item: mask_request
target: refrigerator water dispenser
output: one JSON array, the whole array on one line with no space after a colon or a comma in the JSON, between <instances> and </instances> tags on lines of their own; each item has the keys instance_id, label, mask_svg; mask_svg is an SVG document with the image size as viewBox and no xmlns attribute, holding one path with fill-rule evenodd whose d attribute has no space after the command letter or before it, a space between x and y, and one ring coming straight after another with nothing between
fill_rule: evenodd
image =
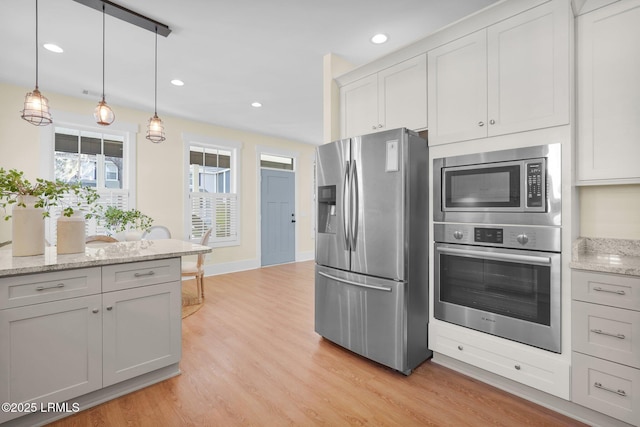
<instances>
[{"instance_id":1,"label":"refrigerator water dispenser","mask_svg":"<svg viewBox=\"0 0 640 427\"><path fill-rule=\"evenodd\" d=\"M323 186L318 188L318 233L324 233L335 234L337 221L336 216L336 185L331 185L329 186Z\"/></svg>"}]
</instances>

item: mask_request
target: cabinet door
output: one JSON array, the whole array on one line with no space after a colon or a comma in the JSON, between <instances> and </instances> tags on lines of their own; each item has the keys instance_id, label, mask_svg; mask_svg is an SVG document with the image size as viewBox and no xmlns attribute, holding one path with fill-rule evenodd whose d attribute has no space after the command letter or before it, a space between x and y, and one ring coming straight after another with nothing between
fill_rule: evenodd
<instances>
[{"instance_id":1,"label":"cabinet door","mask_svg":"<svg viewBox=\"0 0 640 427\"><path fill-rule=\"evenodd\" d=\"M427 127L427 74L426 53L386 69L378 73L378 94L379 98L378 113L379 125L383 129L393 129L403 127L413 130L419 130Z\"/></svg>"},{"instance_id":2,"label":"cabinet door","mask_svg":"<svg viewBox=\"0 0 640 427\"><path fill-rule=\"evenodd\" d=\"M578 180L597 183L606 180L614 180L619 183L640 182L640 115L640 56L636 42L640 37L640 1L635 0L616 3L577 18L577 70L578 92L577 100L578 126L577 140L578 160Z\"/></svg>"},{"instance_id":3,"label":"cabinet door","mask_svg":"<svg viewBox=\"0 0 640 427\"><path fill-rule=\"evenodd\" d=\"M181 355L181 283L177 281L158 285L146 286L103 294L103 387L179 362Z\"/></svg>"},{"instance_id":4,"label":"cabinet door","mask_svg":"<svg viewBox=\"0 0 640 427\"><path fill-rule=\"evenodd\" d=\"M481 30L428 52L428 103L429 145L434 145L486 137L487 100L486 30Z\"/></svg>"},{"instance_id":5,"label":"cabinet door","mask_svg":"<svg viewBox=\"0 0 640 427\"><path fill-rule=\"evenodd\" d=\"M61 402L99 389L102 385L102 348L101 295L88 296L9 309L0 311L0 394L0 401L16 403L29 402ZM0 412L0 423L24 414Z\"/></svg>"},{"instance_id":6,"label":"cabinet door","mask_svg":"<svg viewBox=\"0 0 640 427\"><path fill-rule=\"evenodd\" d=\"M488 55L488 135L491 136L565 124L569 124L569 2L552 1L489 27L487 31Z\"/></svg>"},{"instance_id":7,"label":"cabinet door","mask_svg":"<svg viewBox=\"0 0 640 427\"><path fill-rule=\"evenodd\" d=\"M378 94L377 75L375 74L344 86L340 89L341 101L341 132L343 138L371 133L378 129Z\"/></svg>"}]
</instances>

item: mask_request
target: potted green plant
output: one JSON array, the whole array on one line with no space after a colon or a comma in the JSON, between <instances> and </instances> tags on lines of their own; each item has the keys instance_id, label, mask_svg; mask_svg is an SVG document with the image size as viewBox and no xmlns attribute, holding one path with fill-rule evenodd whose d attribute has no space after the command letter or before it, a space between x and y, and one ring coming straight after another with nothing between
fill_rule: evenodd
<instances>
[{"instance_id":1,"label":"potted green plant","mask_svg":"<svg viewBox=\"0 0 640 427\"><path fill-rule=\"evenodd\" d=\"M153 223L153 219L136 209L123 210L114 206L107 206L98 216L98 220L107 230L110 235L114 235L119 240L140 240L142 233L149 230Z\"/></svg>"},{"instance_id":2,"label":"potted green plant","mask_svg":"<svg viewBox=\"0 0 640 427\"><path fill-rule=\"evenodd\" d=\"M13 217L12 230L12 248L14 256L24 256L39 255L44 253L45 240L43 218L50 216L50 209L60 204L64 205L62 212L63 217L72 217L82 205L93 206L97 200L98 196L95 190L76 184L65 183L61 181L53 181L37 178L34 183L24 177L24 172L15 169L7 170L0 168L0 206L3 210L3 216L6 221ZM94 213L89 211L86 215L90 217ZM84 224L82 230L82 238L84 241ZM7 212L11 206L11 213ZM76 200L71 203L67 200Z\"/></svg>"}]
</instances>

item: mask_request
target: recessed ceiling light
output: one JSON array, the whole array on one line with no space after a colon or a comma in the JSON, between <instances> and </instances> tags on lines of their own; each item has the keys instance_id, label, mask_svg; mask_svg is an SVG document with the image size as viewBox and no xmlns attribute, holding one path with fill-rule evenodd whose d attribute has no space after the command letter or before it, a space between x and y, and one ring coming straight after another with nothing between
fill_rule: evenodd
<instances>
[{"instance_id":1,"label":"recessed ceiling light","mask_svg":"<svg viewBox=\"0 0 640 427\"><path fill-rule=\"evenodd\" d=\"M388 40L388 36L384 34L380 33L375 35L371 38L371 42L375 44L380 44L384 43Z\"/></svg>"},{"instance_id":2,"label":"recessed ceiling light","mask_svg":"<svg viewBox=\"0 0 640 427\"><path fill-rule=\"evenodd\" d=\"M64 51L61 47L55 44L49 43L47 43L43 45L44 48L52 52L57 53L63 53Z\"/></svg>"},{"instance_id":3,"label":"recessed ceiling light","mask_svg":"<svg viewBox=\"0 0 640 427\"><path fill-rule=\"evenodd\" d=\"M184 86L185 83L181 80L177 79L173 79L172 81L171 79L171 84L175 85L176 86Z\"/></svg>"},{"instance_id":4,"label":"recessed ceiling light","mask_svg":"<svg viewBox=\"0 0 640 427\"><path fill-rule=\"evenodd\" d=\"M252 101L251 106L257 108L262 107L262 104L259 102L253 102Z\"/></svg>"}]
</instances>

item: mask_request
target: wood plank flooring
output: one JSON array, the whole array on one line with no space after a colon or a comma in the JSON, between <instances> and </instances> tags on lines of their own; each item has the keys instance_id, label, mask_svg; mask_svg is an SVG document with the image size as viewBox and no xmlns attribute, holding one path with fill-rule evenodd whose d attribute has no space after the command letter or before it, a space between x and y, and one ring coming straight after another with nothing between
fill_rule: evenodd
<instances>
[{"instance_id":1,"label":"wood plank flooring","mask_svg":"<svg viewBox=\"0 0 640 427\"><path fill-rule=\"evenodd\" d=\"M206 303L200 311L183 320L183 352L179 376L74 415L58 422L53 426L227 426L244 425L267 426L353 426L580 426L579 422L428 361L422 364L408 377L351 353L318 336L314 331L314 307L313 262L303 262L211 277L205 281Z\"/></svg>"}]
</instances>

